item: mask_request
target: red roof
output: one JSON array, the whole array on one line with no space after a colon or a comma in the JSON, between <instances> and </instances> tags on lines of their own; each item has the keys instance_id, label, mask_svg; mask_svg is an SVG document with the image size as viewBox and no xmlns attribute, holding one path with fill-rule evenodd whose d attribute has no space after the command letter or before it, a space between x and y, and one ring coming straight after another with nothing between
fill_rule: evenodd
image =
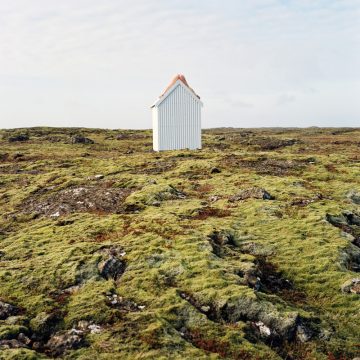
<instances>
[{"instance_id":1,"label":"red roof","mask_svg":"<svg viewBox=\"0 0 360 360\"><path fill-rule=\"evenodd\" d=\"M184 75L182 74L178 74L174 76L170 83L166 88L162 94L161 93L160 98L165 95L165 94L178 80L182 81L182 83L186 86L200 99L200 96L196 94L194 90L189 86L186 80Z\"/></svg>"}]
</instances>

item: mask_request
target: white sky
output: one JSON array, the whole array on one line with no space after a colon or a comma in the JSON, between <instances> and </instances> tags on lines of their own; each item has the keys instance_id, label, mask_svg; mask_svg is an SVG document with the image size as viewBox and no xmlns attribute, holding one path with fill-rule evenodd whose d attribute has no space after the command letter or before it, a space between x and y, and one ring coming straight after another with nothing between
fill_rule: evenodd
<instances>
[{"instance_id":1,"label":"white sky","mask_svg":"<svg viewBox=\"0 0 360 360\"><path fill-rule=\"evenodd\" d=\"M360 126L360 0L130 0L0 0L0 127L46 126L76 126L118 128L151 128L150 106L176 73L184 73L189 83L204 101L203 127L235 126L240 127L276 126Z\"/></svg>"}]
</instances>

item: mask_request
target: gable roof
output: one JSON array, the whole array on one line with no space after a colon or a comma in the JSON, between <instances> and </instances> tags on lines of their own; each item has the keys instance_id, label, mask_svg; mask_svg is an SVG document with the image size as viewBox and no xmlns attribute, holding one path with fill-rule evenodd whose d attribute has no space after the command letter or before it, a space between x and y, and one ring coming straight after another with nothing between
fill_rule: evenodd
<instances>
[{"instance_id":1,"label":"gable roof","mask_svg":"<svg viewBox=\"0 0 360 360\"><path fill-rule=\"evenodd\" d=\"M161 104L171 93L179 85L186 89L201 105L203 105L201 101L200 100L200 96L196 94L194 90L189 86L183 74L177 74L171 81L164 91L159 97L158 100L150 107L152 108Z\"/></svg>"}]
</instances>

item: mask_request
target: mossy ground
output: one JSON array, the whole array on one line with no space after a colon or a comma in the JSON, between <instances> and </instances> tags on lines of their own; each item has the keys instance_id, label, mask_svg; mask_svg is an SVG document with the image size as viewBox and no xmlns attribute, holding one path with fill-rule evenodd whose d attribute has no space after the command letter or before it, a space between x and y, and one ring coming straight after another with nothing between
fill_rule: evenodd
<instances>
[{"instance_id":1,"label":"mossy ground","mask_svg":"<svg viewBox=\"0 0 360 360\"><path fill-rule=\"evenodd\" d=\"M359 275L344 266L342 258L350 242L346 235L325 220L327 213L338 214L344 211L359 212L359 207L346 196L351 191L360 192L360 129L245 129L216 129L203 132L203 150L185 151L151 152L151 131L113 131L107 130L34 128L21 130L2 130L0 144L0 300L17 305L30 322L41 312L62 314L59 329L70 329L83 319L102 326L100 334L87 334L87 346L66 352L63 357L74 359L253 359L349 359L360 355L360 296L355 294L343 294L339 288L345 281ZM214 318L195 304L218 310L233 304L235 309L247 306L249 311L287 319L295 312L306 319L315 319L319 329L328 332L328 336L315 336L304 344L296 340L275 346L249 335L249 318L235 314ZM28 213L24 205L68 188L88 186L130 189L122 210L70 212L57 217ZM215 255L208 238L215 231L224 231L233 235L238 246L249 240L268 252L267 261L292 282L295 292L275 294L257 291L244 283L238 273L255 263L257 256L229 248L224 256ZM126 271L116 280L99 277L97 266L102 248L118 245L125 251ZM228 197L253 186L265 188L276 200L249 199L230 203ZM49 355L30 349L1 350L0 359L43 359ZM111 292L142 306L138 311L128 311L110 306L106 298ZM15 337L24 327L0 321L0 340ZM70 136L78 132L94 140L96 144L70 144ZM22 142L8 142L8 137L19 131L28 133L30 140ZM77 284L79 288L70 294L59 296L63 290ZM187 195L178 197L173 188ZM215 166L221 173L212 172ZM187 300L181 293L190 294ZM93 178L100 173L104 178ZM290 143L280 141L294 139Z\"/></svg>"}]
</instances>

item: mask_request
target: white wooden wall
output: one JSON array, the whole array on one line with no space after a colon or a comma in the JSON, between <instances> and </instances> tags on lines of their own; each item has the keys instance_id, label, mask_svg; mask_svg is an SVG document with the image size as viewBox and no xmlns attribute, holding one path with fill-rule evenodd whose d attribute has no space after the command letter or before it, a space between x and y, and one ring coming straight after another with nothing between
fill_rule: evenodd
<instances>
[{"instance_id":1,"label":"white wooden wall","mask_svg":"<svg viewBox=\"0 0 360 360\"><path fill-rule=\"evenodd\" d=\"M191 91L180 84L178 84L172 91L159 105L152 108L153 114L153 147L155 151L183 149L201 149L201 102L196 99L190 92Z\"/></svg>"}]
</instances>

